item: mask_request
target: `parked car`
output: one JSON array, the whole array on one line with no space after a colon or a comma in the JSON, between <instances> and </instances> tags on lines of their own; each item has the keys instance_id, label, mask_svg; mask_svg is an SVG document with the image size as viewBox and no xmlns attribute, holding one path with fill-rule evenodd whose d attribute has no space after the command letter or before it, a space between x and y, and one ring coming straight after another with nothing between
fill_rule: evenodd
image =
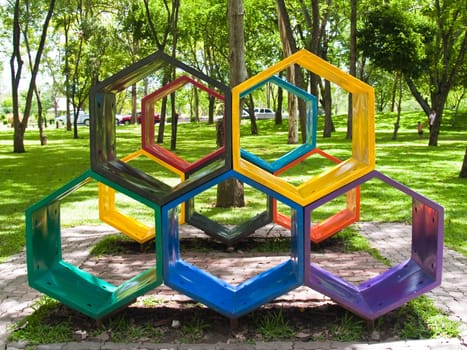
<instances>
[{"instance_id":1,"label":"parked car","mask_svg":"<svg viewBox=\"0 0 467 350\"><path fill-rule=\"evenodd\" d=\"M86 114L82 112L81 111L78 115L77 123L78 125L82 125L89 126L90 122L90 119L89 114ZM57 123L62 126L66 124L66 115L62 115L55 118L55 122L57 125ZM73 113L71 116L70 114L71 122L73 125L73 117L74 119Z\"/></svg>"},{"instance_id":2,"label":"parked car","mask_svg":"<svg viewBox=\"0 0 467 350\"><path fill-rule=\"evenodd\" d=\"M123 125L128 125L130 124L132 120L132 115L130 114L126 114L128 115L117 115L118 124ZM141 124L141 119L142 115L141 112L137 112L136 117L136 122L139 124ZM154 118L154 122L155 124L159 122L160 122L160 115L156 113L155 112Z\"/></svg>"},{"instance_id":3,"label":"parked car","mask_svg":"<svg viewBox=\"0 0 467 350\"><path fill-rule=\"evenodd\" d=\"M275 112L272 110L268 108L255 108L254 111L255 115L257 119L271 119L275 118Z\"/></svg>"}]
</instances>

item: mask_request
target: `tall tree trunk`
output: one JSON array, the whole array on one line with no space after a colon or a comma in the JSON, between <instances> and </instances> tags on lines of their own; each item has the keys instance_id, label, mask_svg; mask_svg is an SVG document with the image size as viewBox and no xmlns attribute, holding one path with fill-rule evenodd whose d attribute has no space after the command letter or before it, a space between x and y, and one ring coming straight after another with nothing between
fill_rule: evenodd
<instances>
[{"instance_id":1,"label":"tall tree trunk","mask_svg":"<svg viewBox=\"0 0 467 350\"><path fill-rule=\"evenodd\" d=\"M249 107L248 111L250 118L250 122L251 128L250 126L251 134L254 135L258 135L258 130L256 121L256 117L254 111L254 100L252 94L249 94L248 98L249 100L248 107ZM241 107L243 111L244 102L242 102L242 103Z\"/></svg>"},{"instance_id":2,"label":"tall tree trunk","mask_svg":"<svg viewBox=\"0 0 467 350\"><path fill-rule=\"evenodd\" d=\"M137 121L137 88L136 83L135 83L131 85L131 103L132 109L131 114L132 114L131 118L132 124L135 124Z\"/></svg>"},{"instance_id":3,"label":"tall tree trunk","mask_svg":"<svg viewBox=\"0 0 467 350\"><path fill-rule=\"evenodd\" d=\"M284 0L277 0L276 4L278 15L278 25L284 56L286 57L291 55L297 51L296 43L291 29L290 20ZM298 143L298 122L296 113L297 109L298 97L290 93L288 95L288 111L289 115L288 122L288 144L294 144ZM287 81L300 87L303 87L303 78L301 78L301 69L294 65L287 68ZM305 125L302 125L302 132L306 131ZM305 116L305 114L300 113L301 115ZM303 135L303 139L307 136Z\"/></svg>"},{"instance_id":4,"label":"tall tree trunk","mask_svg":"<svg viewBox=\"0 0 467 350\"><path fill-rule=\"evenodd\" d=\"M324 80L324 93L322 93L324 104L323 102L324 107L325 117L324 122L323 137L331 137L331 134L334 130L334 126L332 118L332 101L331 88L331 84L328 80Z\"/></svg>"},{"instance_id":5,"label":"tall tree trunk","mask_svg":"<svg viewBox=\"0 0 467 350\"><path fill-rule=\"evenodd\" d=\"M278 125L282 124L282 108L283 102L283 91L282 87L279 86L278 89L277 106L275 114L275 124Z\"/></svg>"},{"instance_id":6,"label":"tall tree trunk","mask_svg":"<svg viewBox=\"0 0 467 350\"><path fill-rule=\"evenodd\" d=\"M214 96L210 95L209 96L209 100L208 113L208 117L209 123L212 123L214 119L215 105L216 99ZM199 122L199 118L195 121L198 122Z\"/></svg>"},{"instance_id":7,"label":"tall tree trunk","mask_svg":"<svg viewBox=\"0 0 467 350\"><path fill-rule=\"evenodd\" d=\"M190 121L194 121L199 122L200 118L199 109L199 96L198 89L194 88L196 89L193 89L193 101L194 99L192 115L190 117Z\"/></svg>"},{"instance_id":8,"label":"tall tree trunk","mask_svg":"<svg viewBox=\"0 0 467 350\"><path fill-rule=\"evenodd\" d=\"M178 113L176 109L176 94L174 91L171 95L171 113L172 117L171 130L171 141L170 150L174 151L175 149L176 151L177 134L178 124Z\"/></svg>"},{"instance_id":9,"label":"tall tree trunk","mask_svg":"<svg viewBox=\"0 0 467 350\"><path fill-rule=\"evenodd\" d=\"M43 130L44 126L44 122L45 118L43 118L43 109L42 102L40 97L40 93L36 85L35 90L35 92L38 110L38 119L39 137L41 146L43 146L47 144L47 138L44 134Z\"/></svg>"},{"instance_id":10,"label":"tall tree trunk","mask_svg":"<svg viewBox=\"0 0 467 350\"><path fill-rule=\"evenodd\" d=\"M357 70L356 66L357 58L357 47L356 36L357 14L357 0L350 0L351 7L350 26L350 44L349 49L350 53L349 66L349 71L350 75L355 76ZM347 129L346 138L350 140L352 137L352 131L353 109L352 96L353 95L349 94L348 103L348 112Z\"/></svg>"},{"instance_id":11,"label":"tall tree trunk","mask_svg":"<svg viewBox=\"0 0 467 350\"><path fill-rule=\"evenodd\" d=\"M31 74L28 91L27 92L25 106L23 113L22 120L20 120L19 111L19 99L18 92L23 62L21 58L20 49L20 35L21 31L20 20L20 1L16 0L14 8L13 33L13 52L10 61L12 84L13 114L14 136L14 142L13 147L15 153L25 153L24 140L24 135L30 114L33 96L42 55L44 49L48 26L52 16L55 4L55 0L50 0L48 10L42 28L42 30Z\"/></svg>"},{"instance_id":12,"label":"tall tree trunk","mask_svg":"<svg viewBox=\"0 0 467 350\"><path fill-rule=\"evenodd\" d=\"M397 116L396 121L394 124L394 129L392 137L392 141L397 139L397 134L400 127L401 110L402 98L402 77L400 71L396 76L396 81L399 85L398 93L397 112Z\"/></svg>"},{"instance_id":13,"label":"tall tree trunk","mask_svg":"<svg viewBox=\"0 0 467 350\"><path fill-rule=\"evenodd\" d=\"M245 61L244 40L244 25L243 21L244 13L243 0L228 0L228 12L229 36L229 49L230 77L231 77L230 84L232 88L247 79L247 73ZM219 184L217 188L217 192L216 207L241 207L245 206L244 195L244 188L243 183L233 178L231 178ZM224 123L220 121L217 124L217 134L218 146L222 146L224 138Z\"/></svg>"},{"instance_id":14,"label":"tall tree trunk","mask_svg":"<svg viewBox=\"0 0 467 350\"><path fill-rule=\"evenodd\" d=\"M19 0L16 0L14 8L13 35L13 46L12 55L10 61L11 78L12 86L12 102L13 112L14 140L14 152L19 153L25 153L24 142L25 125L20 121L19 104L19 97L18 92L23 62L20 50L20 35L21 33L19 19L20 15Z\"/></svg>"},{"instance_id":15,"label":"tall tree trunk","mask_svg":"<svg viewBox=\"0 0 467 350\"><path fill-rule=\"evenodd\" d=\"M459 176L459 177L463 178L467 178L467 146L466 149L462 166Z\"/></svg>"},{"instance_id":16,"label":"tall tree trunk","mask_svg":"<svg viewBox=\"0 0 467 350\"><path fill-rule=\"evenodd\" d=\"M68 51L69 53L69 30L71 26L71 19L65 14L64 25L65 47L65 63L64 61L65 69L65 86L66 108L66 118L65 122L67 131L71 131L71 119L70 102L71 98L70 94L71 90L70 85L70 73L69 56Z\"/></svg>"}]
</instances>

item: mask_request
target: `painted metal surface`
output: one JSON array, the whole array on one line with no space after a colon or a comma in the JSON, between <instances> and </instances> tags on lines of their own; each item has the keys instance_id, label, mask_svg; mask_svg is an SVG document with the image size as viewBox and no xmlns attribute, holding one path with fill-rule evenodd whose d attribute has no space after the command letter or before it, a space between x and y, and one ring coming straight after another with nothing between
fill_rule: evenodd
<instances>
[{"instance_id":1,"label":"painted metal surface","mask_svg":"<svg viewBox=\"0 0 467 350\"><path fill-rule=\"evenodd\" d=\"M164 258L164 284L176 290L230 318L237 318L253 310L279 296L303 284L304 258L303 207L293 203L292 209L291 250L289 259L235 286L230 284L206 271L185 261L180 250L180 243L178 235L178 206L180 199L162 207L162 225L164 238L163 242ZM210 187L228 178L233 177L246 182L257 189L262 190L261 186L233 171L230 171L217 179L206 185ZM282 199L280 195L268 190L268 195ZM193 196L199 193L198 189L192 193Z\"/></svg>"},{"instance_id":2,"label":"painted metal surface","mask_svg":"<svg viewBox=\"0 0 467 350\"><path fill-rule=\"evenodd\" d=\"M212 88L219 91L219 95L224 96L225 124L231 125L231 92L228 87L197 70L177 60L161 51L157 52L135 63L92 87L90 93L90 134L91 166L92 170L115 183L151 201L161 205L175 198L180 193L186 193L203 181L208 180L231 168L231 128L225 128L225 146L223 150L218 150L208 157L205 162L199 162L196 166L186 169L189 174L199 171L204 168L206 163L215 163L216 170L210 173L205 173L206 178L192 177L192 181L184 182L175 188L166 185L158 179L152 177L119 160L116 156L115 116L116 112L116 93L122 91L138 81L142 80L150 75L167 68L174 68L197 80L196 86L200 80ZM163 159L168 163L167 159Z\"/></svg>"},{"instance_id":3,"label":"painted metal surface","mask_svg":"<svg viewBox=\"0 0 467 350\"><path fill-rule=\"evenodd\" d=\"M205 164L210 162L223 156L225 151L224 147L219 148L212 152L193 162L190 162L178 156L174 153L155 143L155 125L152 119L155 113L154 108L154 104L158 101L179 89L189 84L200 90L205 92L224 103L224 96L213 89L186 75L183 75L163 86L159 89L144 97L141 102L142 108L142 148L148 152L181 171L188 173L196 170L200 168ZM229 122L230 118L223 118ZM215 143L215 139L212 141Z\"/></svg>"},{"instance_id":4,"label":"painted metal surface","mask_svg":"<svg viewBox=\"0 0 467 350\"><path fill-rule=\"evenodd\" d=\"M302 89L275 75L273 75L242 92L240 98L244 98L249 94L268 83L272 83L280 87L303 100L306 105L306 114L305 121L306 133L306 138L305 142L272 162L269 162L251 152L241 148L241 157L269 172L274 173L296 159L299 158L316 147L317 122L318 108L318 102L316 96L313 95Z\"/></svg>"},{"instance_id":5,"label":"painted metal surface","mask_svg":"<svg viewBox=\"0 0 467 350\"><path fill-rule=\"evenodd\" d=\"M91 169L26 210L26 253L29 285L34 288L93 318L101 318L129 304L137 297L163 283L228 317L237 318L304 284L328 296L344 307L366 319L373 319L434 288L441 283L444 213L443 207L375 170L374 93L371 87L306 51L300 51L231 89L159 51L121 71L93 87L90 94L90 129ZM239 130L240 98L269 81L275 81L275 75L294 63L352 93L353 122L352 127L352 156L342 162L328 155L336 166L295 187L281 179L259 160L242 156ZM182 181L174 187L160 179L156 179L128 163L130 155L122 160L116 157L115 94L150 75L167 67L176 68L194 77L189 82L204 89L202 81L220 91L225 103L225 146L196 165L185 166L178 160L169 162L154 154L154 161L179 175ZM290 257L281 263L235 286L184 260L180 250L178 232L181 206L209 188L233 177L289 208L292 214L287 224L291 232ZM118 191L154 210L154 224L157 264L117 286L80 269L62 258L60 203L66 197L93 181L101 182L107 189L104 212L115 210L114 194ZM410 257L381 274L355 286L314 263L311 243L327 237L350 220L358 220L359 198L357 188L374 177L412 198L412 232ZM212 235L228 244L271 220L272 208L267 210L231 231L189 209L189 219L200 222ZM321 232L314 236L311 221L312 212L340 195L347 195L347 207L321 224ZM311 121L310 137L301 150L284 156L276 172L285 171L315 152L316 122ZM140 224L120 213L112 212L109 220L125 231L138 231ZM173 81L169 90L181 87L187 80ZM293 92L303 97L303 90L284 84ZM143 117L143 124L151 124L149 117ZM147 232L135 237L145 240ZM149 106L145 115L154 115Z\"/></svg>"},{"instance_id":6,"label":"painted metal surface","mask_svg":"<svg viewBox=\"0 0 467 350\"><path fill-rule=\"evenodd\" d=\"M130 279L117 286L110 283L63 260L61 250L61 231L60 202L69 195L95 180L104 182L108 186L114 186L108 180L91 171L87 171L61 188L30 207L26 211L26 254L29 286L50 296L84 314L96 319L101 318L131 303L139 296L159 286L162 282L162 269L161 238L156 239L156 266L141 272ZM160 227L160 208L156 205L149 203L144 199L132 194L132 198L152 207L155 212L155 220L156 226Z\"/></svg>"},{"instance_id":7,"label":"painted metal surface","mask_svg":"<svg viewBox=\"0 0 467 350\"><path fill-rule=\"evenodd\" d=\"M318 222L312 222L310 226L310 240L314 243L318 243L323 241L348 226L358 221L360 217L360 188L357 187L344 194L346 197L346 204L345 208L323 220ZM314 148L314 149L275 172L274 175L278 176L308 158L314 155L319 155L337 164L342 161L318 148ZM272 200L273 222L286 228L290 228L290 217L281 213L278 209L276 200ZM320 203L319 201L314 203Z\"/></svg>"},{"instance_id":8,"label":"painted metal surface","mask_svg":"<svg viewBox=\"0 0 467 350\"><path fill-rule=\"evenodd\" d=\"M155 227L143 223L118 209L116 203L116 191L111 187L107 186L103 183L99 183L99 190L98 194L99 206L99 216L100 220L112 226L139 243L144 243L154 238L155 234ZM121 161L127 163L139 157L146 157L158 164L180 176L180 183L184 181L184 173L141 149L121 159ZM181 223L185 222L183 212L180 216Z\"/></svg>"},{"instance_id":9,"label":"painted metal surface","mask_svg":"<svg viewBox=\"0 0 467 350\"><path fill-rule=\"evenodd\" d=\"M305 206L322 197L370 172L375 166L374 102L374 92L372 87L303 49L238 85L232 89L232 126L239 125L240 107L240 98L244 92L293 65L296 64L319 76L332 82L352 93L353 120L352 127L353 136L352 141L352 156L335 167L319 176L313 177L299 186L292 186L285 181L269 173L260 167L242 158L241 153L239 129L234 127L232 137L233 168L246 176L258 181L262 181L275 190Z\"/></svg>"},{"instance_id":10,"label":"painted metal surface","mask_svg":"<svg viewBox=\"0 0 467 350\"><path fill-rule=\"evenodd\" d=\"M409 195L412 199L412 237L406 237L412 241L411 254L409 259L389 268L385 272L358 285L354 285L326 270L313 262L313 252L310 248L309 241L305 240L305 284L331 298L348 310L366 319L372 320L403 305L410 300L440 285L441 281L444 227L444 211L443 207L394 180L377 171L373 171L363 177L325 197L305 209L305 225L310 225L308 214L315 208L356 186L360 186L374 178L400 191L402 195Z\"/></svg>"}]
</instances>

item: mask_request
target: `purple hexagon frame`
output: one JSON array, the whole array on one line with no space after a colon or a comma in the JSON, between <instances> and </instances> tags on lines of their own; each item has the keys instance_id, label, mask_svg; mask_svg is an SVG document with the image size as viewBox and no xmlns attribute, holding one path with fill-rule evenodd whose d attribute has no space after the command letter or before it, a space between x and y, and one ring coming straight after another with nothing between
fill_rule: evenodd
<instances>
[{"instance_id":1,"label":"purple hexagon frame","mask_svg":"<svg viewBox=\"0 0 467 350\"><path fill-rule=\"evenodd\" d=\"M441 284L443 243L444 233L444 208L436 203L377 171L373 171L368 174L313 203L305 209L305 227L309 227L310 215L312 210L342 194L374 178L378 178L387 184L412 197L412 236L411 255L409 259L390 268L381 274L356 286L352 284L311 262L309 236L305 245L305 285L310 287L329 297L348 310L366 319L372 320L403 305L410 300L433 289Z\"/></svg>"}]
</instances>

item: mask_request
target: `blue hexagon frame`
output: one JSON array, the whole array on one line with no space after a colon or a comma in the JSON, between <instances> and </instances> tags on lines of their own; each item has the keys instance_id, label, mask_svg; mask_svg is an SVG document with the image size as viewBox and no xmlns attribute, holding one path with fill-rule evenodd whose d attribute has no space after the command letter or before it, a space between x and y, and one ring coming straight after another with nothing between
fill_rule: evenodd
<instances>
[{"instance_id":1,"label":"blue hexagon frame","mask_svg":"<svg viewBox=\"0 0 467 350\"><path fill-rule=\"evenodd\" d=\"M164 238L163 242L164 272L164 284L180 292L230 318L237 318L285 293L303 284L304 256L304 226L304 212L302 207L255 182L231 170L214 179L207 182L198 188L182 196L162 207L162 226ZM233 286L203 270L184 261L180 255L180 246L178 232L178 225L177 206L209 188L231 177L236 178L292 207L291 254L290 259L236 286Z\"/></svg>"}]
</instances>

